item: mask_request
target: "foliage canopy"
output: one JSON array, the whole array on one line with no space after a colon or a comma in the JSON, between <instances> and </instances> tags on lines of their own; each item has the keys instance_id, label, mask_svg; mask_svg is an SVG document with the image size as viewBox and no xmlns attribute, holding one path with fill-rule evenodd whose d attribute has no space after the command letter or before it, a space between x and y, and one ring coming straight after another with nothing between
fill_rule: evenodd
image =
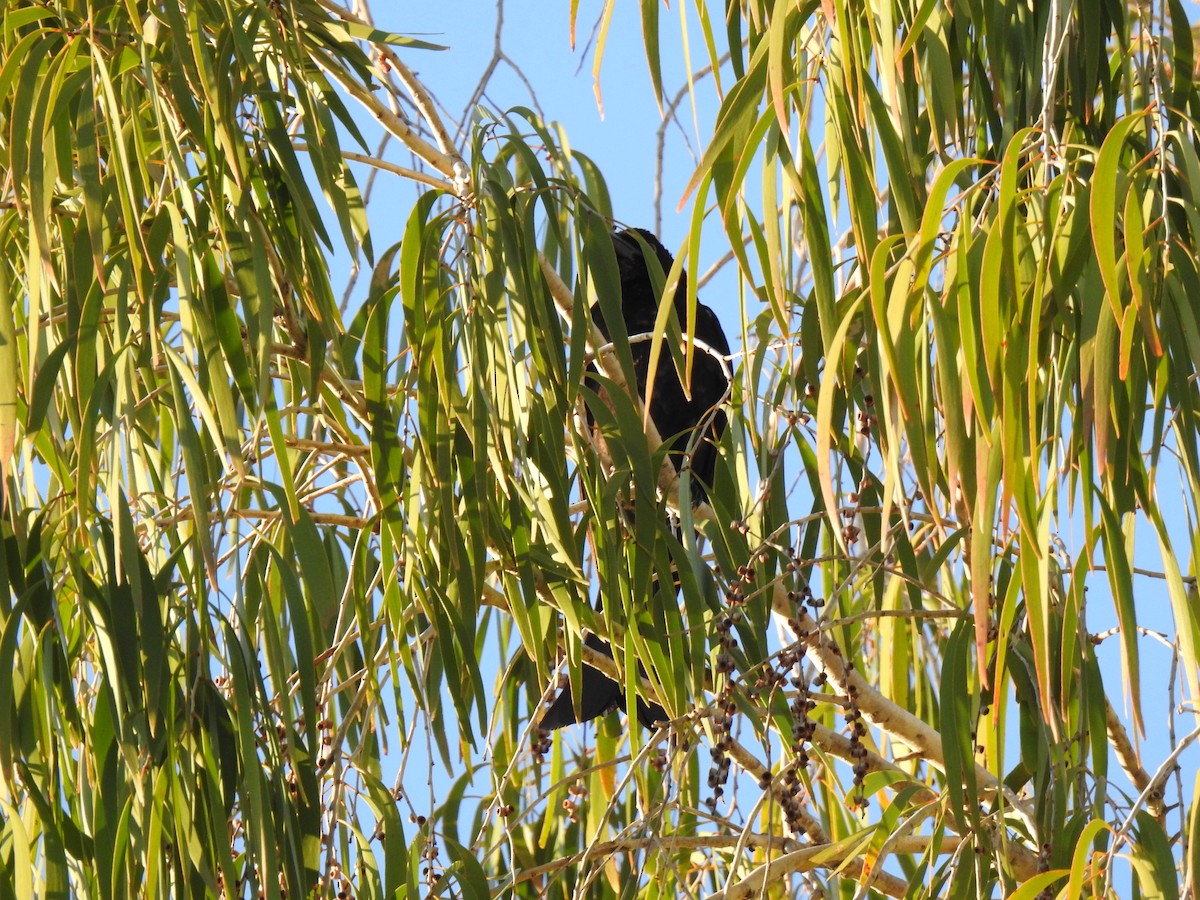
<instances>
[{"instance_id":1,"label":"foliage canopy","mask_svg":"<svg viewBox=\"0 0 1200 900\"><path fill-rule=\"evenodd\" d=\"M0 460L4 467L0 680L0 896L287 896L707 894L728 898L823 887L842 896L1116 896L1133 879L1145 896L1179 897L1200 872L1200 777L1176 764L1195 757L1198 663L1200 150L1193 28L1178 2L695 2L705 68L686 83L719 107L684 199L693 223L667 287L686 269L693 296L717 228L741 289L730 420L709 502L694 508L628 392L592 407L608 439L599 447L579 421L589 358L620 385L629 343L603 348L588 320L588 302L613 293L612 204L600 169L532 110L474 111L457 136L405 59L435 49L327 1L120 3L8 3L0 19ZM585 739L545 739L530 721L565 656L571 677L595 663L660 701L676 720L652 735L606 719ZM399 244L373 245L361 181L366 165L418 189ZM669 115L659 49L670 39L653 0L639 4L651 85ZM366 289L335 296L328 259L338 244L371 269ZM1167 723L1149 718L1144 672L1168 673ZM686 369L694 352L669 320L657 362ZM585 628L613 641L615 662L582 653ZM620 516L626 503L677 511L678 533L659 516ZM436 758L454 777L436 788L412 754ZM652 587L675 565L683 600ZM613 9L600 12L597 69Z\"/></svg>"}]
</instances>

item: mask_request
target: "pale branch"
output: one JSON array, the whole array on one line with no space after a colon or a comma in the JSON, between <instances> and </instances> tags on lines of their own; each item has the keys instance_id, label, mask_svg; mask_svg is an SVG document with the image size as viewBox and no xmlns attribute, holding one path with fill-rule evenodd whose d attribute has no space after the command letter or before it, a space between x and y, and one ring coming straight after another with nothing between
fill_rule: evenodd
<instances>
[{"instance_id":1,"label":"pale branch","mask_svg":"<svg viewBox=\"0 0 1200 900\"><path fill-rule=\"evenodd\" d=\"M823 751L852 764L862 764L865 773L879 772L893 773L903 777L905 785L919 786L914 796L917 802L931 802L939 796L935 791L916 779L899 765L885 758L861 744L856 745L847 737L823 725L813 722L814 730L810 738L812 745ZM819 701L818 695L811 698Z\"/></svg>"},{"instance_id":2,"label":"pale branch","mask_svg":"<svg viewBox=\"0 0 1200 900\"><path fill-rule=\"evenodd\" d=\"M937 796L935 792L914 779L903 768L868 749L863 757L863 750L856 750L850 739L823 725L814 722L814 731L809 741L820 750L847 762L864 764L866 772L890 772L902 776L908 784L920 785L918 796L923 802L929 802ZM583 644L581 660L584 664L596 669L614 680L623 679L624 674L613 658ZM759 778L770 772L743 748L744 757L738 758L739 764ZM493 588L485 591L485 604L498 609L507 610L507 604L499 591ZM660 699L648 679L642 677L639 682L639 689L646 702L660 703ZM697 707L695 714L702 715L709 711L707 706ZM597 634L604 639L610 638L602 629Z\"/></svg>"},{"instance_id":3,"label":"pale branch","mask_svg":"<svg viewBox=\"0 0 1200 900\"><path fill-rule=\"evenodd\" d=\"M451 161L451 171L445 173L453 179L457 188L455 193L462 196L469 181L469 170L450 137L448 132L436 111L434 98L409 68L390 47L376 43L371 44L380 57L395 74L409 95L414 106L425 121L442 154ZM369 20L354 14L330 0L317 0L326 9L343 20L368 27L373 26ZM417 154L431 162L424 154Z\"/></svg>"},{"instance_id":4,"label":"pale branch","mask_svg":"<svg viewBox=\"0 0 1200 900\"><path fill-rule=\"evenodd\" d=\"M666 131L672 122L678 123L676 112L684 97L693 91L697 82L713 73L713 65L710 63L690 75L687 84L680 88L662 113L662 120L656 132L656 152L653 202L655 213L655 233L661 233L662 223L662 185L664 165ZM722 66L731 59L731 54L727 52L718 59L718 64ZM691 147L686 131L680 126L681 133L690 151Z\"/></svg>"},{"instance_id":5,"label":"pale branch","mask_svg":"<svg viewBox=\"0 0 1200 900\"><path fill-rule=\"evenodd\" d=\"M323 441L305 438L300 438L285 436L285 443L290 447L305 450L311 450L326 454L332 454L355 457L369 457L371 450L369 446L357 445L331 441Z\"/></svg>"},{"instance_id":6,"label":"pale branch","mask_svg":"<svg viewBox=\"0 0 1200 900\"><path fill-rule=\"evenodd\" d=\"M885 733L909 747L917 754L944 771L945 763L943 746L940 734L925 722L886 698L866 682L846 661L839 646L822 635L822 626L810 617L805 609L795 602L784 583L776 583L773 591L772 610L788 621L809 658L836 689L853 699L865 717ZM986 790L997 791L1001 788L996 777L982 767L976 766L976 778Z\"/></svg>"},{"instance_id":7,"label":"pale branch","mask_svg":"<svg viewBox=\"0 0 1200 900\"><path fill-rule=\"evenodd\" d=\"M506 63L526 88L530 100L539 116L544 120L545 116L533 86L517 63L504 52L502 41L504 22L504 0L496 0L496 22L493 37L493 52L471 95L464 105L457 136L464 134L471 119L471 111L486 95L487 88L500 63Z\"/></svg>"},{"instance_id":8,"label":"pale branch","mask_svg":"<svg viewBox=\"0 0 1200 900\"><path fill-rule=\"evenodd\" d=\"M730 250L710 266L704 273L700 275L697 281L697 290L701 289L729 263L734 261L736 258L734 251Z\"/></svg>"},{"instance_id":9,"label":"pale branch","mask_svg":"<svg viewBox=\"0 0 1200 900\"><path fill-rule=\"evenodd\" d=\"M851 878L860 883L869 883L871 887L895 897L904 897L906 886L902 881L886 873L872 874L864 863L850 857L858 855L849 853L835 854L830 837L818 820L801 810L795 810L801 829L815 846L802 858L812 863L805 868L828 867L840 867ZM752 754L738 741L730 739L727 746L729 754L741 768L762 784L766 783L773 796L782 806L784 788L772 775L769 769ZM746 893L735 893L729 896L746 897L762 887L760 882L757 887L748 887ZM781 872L780 876L802 868L798 866ZM804 853L811 848L795 852ZM753 872L747 880L754 879ZM833 852L835 859L828 859Z\"/></svg>"},{"instance_id":10,"label":"pale branch","mask_svg":"<svg viewBox=\"0 0 1200 900\"><path fill-rule=\"evenodd\" d=\"M515 873L512 883L514 885L556 872L580 862L586 857L607 856L622 852L651 851L657 853L684 850L713 850L734 849L743 838L715 833L701 833L694 835L674 835L620 839L598 843L585 851ZM744 846L760 850L788 849L793 850L800 846L794 840L770 834L748 834L743 841Z\"/></svg>"},{"instance_id":11,"label":"pale branch","mask_svg":"<svg viewBox=\"0 0 1200 900\"><path fill-rule=\"evenodd\" d=\"M817 846L805 849L810 852L790 855L798 865L793 867L779 859L767 866L776 866L771 880L794 871L844 866L844 871L861 884L898 897L907 896L902 884L883 872L874 872L864 863L850 857L859 855L860 848L834 848L829 837L818 821L800 811L800 824L807 837ZM748 773L763 783L770 779L770 788L780 801L778 782L772 778L769 770L738 742L730 741L729 754ZM1002 847L1014 871L1021 880L1029 879L1038 871L1036 858L1023 846L1005 842ZM744 898L759 890L764 882L758 876L769 874L761 868L720 896ZM891 853L900 854L922 851L909 848L909 842L902 838L888 845ZM925 787L916 798L926 804L937 802L937 795ZM893 764L879 760L889 771L898 769ZM954 848L966 837L952 839ZM876 754L868 753L868 759ZM822 849L825 854L815 853ZM828 735L821 735L823 741Z\"/></svg>"},{"instance_id":12,"label":"pale branch","mask_svg":"<svg viewBox=\"0 0 1200 900\"><path fill-rule=\"evenodd\" d=\"M433 98L404 62L389 48L379 48L382 57L391 65L402 84L409 93L414 105L425 120L441 151L456 161L465 171L465 165L441 119L436 112Z\"/></svg>"},{"instance_id":13,"label":"pale branch","mask_svg":"<svg viewBox=\"0 0 1200 900\"><path fill-rule=\"evenodd\" d=\"M503 0L497 0L496 9L496 21L493 38L493 54L485 68L475 88L464 107L460 122L459 131L460 135L464 132L472 109L483 97L487 86L498 65L504 57L501 43L504 19Z\"/></svg>"},{"instance_id":14,"label":"pale branch","mask_svg":"<svg viewBox=\"0 0 1200 900\"><path fill-rule=\"evenodd\" d=\"M344 159L370 166L431 187L446 190L452 193L456 192L456 186L452 180L440 179L421 171L401 166L380 158L350 151L342 150L341 155ZM303 153L309 150L308 146L302 142L294 142L292 148Z\"/></svg>"},{"instance_id":15,"label":"pale branch","mask_svg":"<svg viewBox=\"0 0 1200 900\"><path fill-rule=\"evenodd\" d=\"M1167 580L1168 576L1164 571L1146 569L1135 566L1130 568L1132 574L1158 580ZM1198 576L1188 576L1181 573L1178 577L1184 585L1190 588L1195 588L1200 582ZM1108 572L1107 566L1100 564L1094 564L1088 568L1089 572ZM1112 629L1105 635L1119 631L1119 629Z\"/></svg>"},{"instance_id":16,"label":"pale branch","mask_svg":"<svg viewBox=\"0 0 1200 900\"><path fill-rule=\"evenodd\" d=\"M766 894L768 884L776 884L796 872L839 868L852 879L873 889L892 897L903 898L909 894L909 883L904 879L883 871L872 872L860 861L849 856L856 848L831 847L827 845L802 848L762 864L741 881L709 896L707 900L742 900ZM914 852L921 852L914 841Z\"/></svg>"},{"instance_id":17,"label":"pale branch","mask_svg":"<svg viewBox=\"0 0 1200 900\"><path fill-rule=\"evenodd\" d=\"M1101 871L1111 872L1113 859L1117 852L1124 844L1136 820L1137 814L1143 807L1153 810L1154 803L1161 807L1163 786L1178 765L1177 761L1186 749L1200 737L1200 726L1179 741L1135 800L1120 828L1116 830L1108 848Z\"/></svg>"},{"instance_id":18,"label":"pale branch","mask_svg":"<svg viewBox=\"0 0 1200 900\"><path fill-rule=\"evenodd\" d=\"M384 129L400 140L412 152L454 182L456 195L462 199L466 199L469 176L465 163L457 153L449 154L432 145L418 134L416 130L392 110L383 104L373 93L336 66L326 64L323 54L313 53L313 61L366 109Z\"/></svg>"},{"instance_id":19,"label":"pale branch","mask_svg":"<svg viewBox=\"0 0 1200 900\"><path fill-rule=\"evenodd\" d=\"M915 754L945 773L945 755L940 734L925 722L885 697L848 664L837 644L823 635L821 628L799 604L794 604L783 584L776 584L773 598L773 610L788 619L805 649L806 655L836 689L851 698L862 715L885 734L912 749ZM977 763L973 763L975 780L982 792L999 799L1024 820L1032 833L1037 833L1033 812L990 771ZM1022 845L1005 841L1004 849L1014 870L1019 873L1036 873L1036 860L1031 852Z\"/></svg>"},{"instance_id":20,"label":"pale branch","mask_svg":"<svg viewBox=\"0 0 1200 900\"><path fill-rule=\"evenodd\" d=\"M308 511L308 516L314 523L348 528L354 530L363 530L373 526L374 520L370 518L340 514ZM222 519L238 519L250 521L264 521L271 522L280 521L283 517L282 511L275 510L241 509L228 511L221 514ZM191 520L194 516L190 506L165 519L154 519L154 524L161 529L167 529L181 522Z\"/></svg>"},{"instance_id":21,"label":"pale branch","mask_svg":"<svg viewBox=\"0 0 1200 900\"><path fill-rule=\"evenodd\" d=\"M1139 793L1147 796L1149 808L1154 815L1161 820L1164 813L1161 792L1156 797L1150 789L1152 785L1152 779L1140 763L1137 751L1110 701L1105 696L1106 732L1109 743L1113 750L1117 761Z\"/></svg>"}]
</instances>

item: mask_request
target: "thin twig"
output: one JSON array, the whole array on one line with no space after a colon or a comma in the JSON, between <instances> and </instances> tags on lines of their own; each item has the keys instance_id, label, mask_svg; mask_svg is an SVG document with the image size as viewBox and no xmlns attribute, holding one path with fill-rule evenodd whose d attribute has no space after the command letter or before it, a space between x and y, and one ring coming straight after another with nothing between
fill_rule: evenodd
<instances>
[{"instance_id":1,"label":"thin twig","mask_svg":"<svg viewBox=\"0 0 1200 900\"><path fill-rule=\"evenodd\" d=\"M421 171L401 166L375 156L370 156L351 151L341 150L341 156L345 159L367 165L375 169L386 171L404 178L454 193L456 187L452 181L436 177ZM292 147L298 151L305 151L309 149L307 145L301 142L295 142Z\"/></svg>"}]
</instances>

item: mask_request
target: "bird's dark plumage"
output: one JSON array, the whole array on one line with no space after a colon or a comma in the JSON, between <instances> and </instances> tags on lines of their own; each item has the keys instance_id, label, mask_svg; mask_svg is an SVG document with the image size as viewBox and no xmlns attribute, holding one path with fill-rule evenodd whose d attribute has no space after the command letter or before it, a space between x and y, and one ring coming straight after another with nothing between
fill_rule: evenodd
<instances>
[{"instance_id":1,"label":"bird's dark plumage","mask_svg":"<svg viewBox=\"0 0 1200 900\"><path fill-rule=\"evenodd\" d=\"M585 664L582 668L581 705L578 715L575 711L569 689L564 689L545 713L538 724L541 729L555 730L577 722L590 721L623 704L623 693L619 684L597 669ZM592 633L585 638L585 645L610 657L612 653L608 644Z\"/></svg>"},{"instance_id":2,"label":"bird's dark plumage","mask_svg":"<svg viewBox=\"0 0 1200 900\"><path fill-rule=\"evenodd\" d=\"M669 354L660 355L651 396L650 415L662 439L670 444L672 460L677 470L681 470L696 427L708 419L704 439L697 442L688 468L695 480L692 497L697 503L705 500L715 472L716 446L728 420L719 405L725 398L729 384L723 364L698 345L694 350L689 400ZM612 235L622 286L622 314L629 338L653 332L660 302L635 232L654 252L665 277L674 263L672 255L653 234L643 229L628 229ZM729 345L719 321L709 306L696 302L694 338L724 358L729 356ZM644 400L652 342L639 341L631 345L639 394ZM672 299L681 329L687 330L687 274L682 272ZM590 307L592 318L606 338L610 337L599 302Z\"/></svg>"},{"instance_id":3,"label":"bird's dark plumage","mask_svg":"<svg viewBox=\"0 0 1200 900\"><path fill-rule=\"evenodd\" d=\"M694 339L712 350L695 345L689 399L669 353L660 354L648 411L661 437L669 446L669 456L678 472L686 465L693 479L691 494L694 503L706 500L714 477L717 452L716 445L728 423L721 405L730 386L725 367L712 353L728 358L729 345L718 318L708 306L697 302ZM660 301L639 238L655 256L665 278L673 266L673 257L654 235L643 229L627 229L612 235L621 280L621 310L627 335L632 339L654 331ZM593 719L625 703L621 685L587 664L582 668L581 709L576 712L569 690L563 690L538 723L542 729L555 729ZM652 341L644 340L630 343L639 396L645 399ZM682 272L672 300L681 329L687 330L687 273ZM638 719L646 728L668 719L664 708L638 698ZM606 339L611 337L599 302L590 307L593 320ZM590 634L584 644L611 657L609 644ZM703 436L698 439L694 431L703 424ZM693 446L689 462L688 447Z\"/></svg>"}]
</instances>

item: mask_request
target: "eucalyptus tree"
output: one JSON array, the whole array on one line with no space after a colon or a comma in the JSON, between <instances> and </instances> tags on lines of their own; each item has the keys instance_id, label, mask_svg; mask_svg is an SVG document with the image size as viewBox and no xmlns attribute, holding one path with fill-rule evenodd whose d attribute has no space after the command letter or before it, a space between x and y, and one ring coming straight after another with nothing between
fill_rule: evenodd
<instances>
[{"instance_id":1,"label":"eucalyptus tree","mask_svg":"<svg viewBox=\"0 0 1200 900\"><path fill-rule=\"evenodd\" d=\"M8 3L0 27L0 462L4 475L0 680L0 896L714 895L967 896L1180 896L1199 870L1197 587L1200 166L1193 30L1183 3L693 2L678 34L640 3L648 83L668 121L684 102L717 109L681 201L693 222L661 295L688 274L687 314L664 302L652 332L602 338L587 309L617 296L610 230L618 220L601 168L533 110L470 107L453 123L413 61L436 47L404 35L404 14L319 1ZM726 432L702 503L630 389L630 341L651 341L653 364L688 372L705 348L688 340L707 252L738 291ZM590 665L624 683L627 709L563 737L536 728L541 709ZM412 187L399 242L383 246L366 184L382 177ZM675 96L663 84L663 48L685 47L696 68ZM631 724L638 697L661 704L672 721L648 731ZM333 286L334 254L356 260L344 298ZM596 72L602 67L613 3L597 19ZM498 42L474 101L508 55ZM590 632L612 644L612 659L583 643ZM597 365L604 400L582 376Z\"/></svg>"}]
</instances>

